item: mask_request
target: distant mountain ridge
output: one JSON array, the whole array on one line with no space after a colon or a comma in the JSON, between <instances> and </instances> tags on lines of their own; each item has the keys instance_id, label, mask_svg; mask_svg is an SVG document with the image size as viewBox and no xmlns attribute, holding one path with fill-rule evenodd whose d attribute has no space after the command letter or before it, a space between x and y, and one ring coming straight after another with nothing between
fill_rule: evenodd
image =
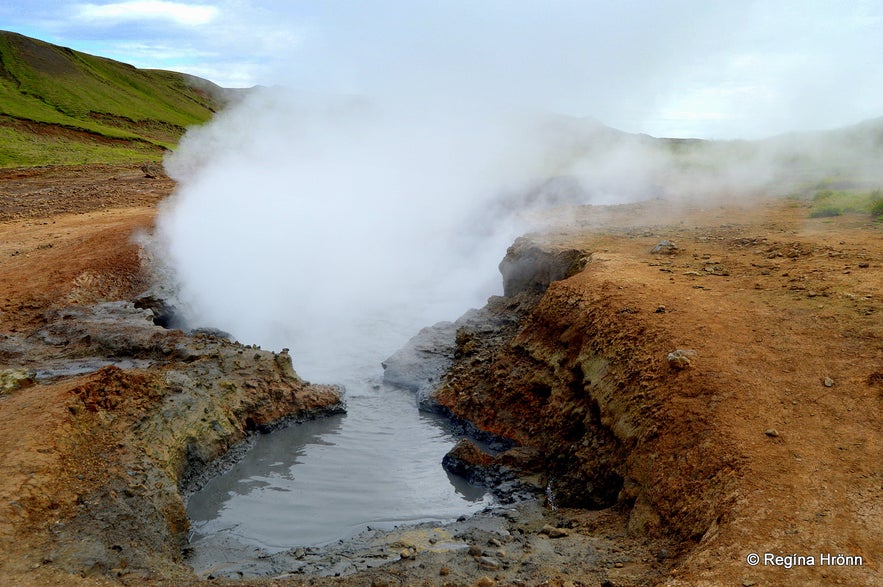
<instances>
[{"instance_id":1,"label":"distant mountain ridge","mask_svg":"<svg viewBox=\"0 0 883 587\"><path fill-rule=\"evenodd\" d=\"M106 163L159 160L167 149L173 148L188 127L205 123L236 94L207 80L186 74L161 70L143 70L117 61L80 52L7 31L0 31L0 167L28 166L50 164Z\"/></svg>"}]
</instances>

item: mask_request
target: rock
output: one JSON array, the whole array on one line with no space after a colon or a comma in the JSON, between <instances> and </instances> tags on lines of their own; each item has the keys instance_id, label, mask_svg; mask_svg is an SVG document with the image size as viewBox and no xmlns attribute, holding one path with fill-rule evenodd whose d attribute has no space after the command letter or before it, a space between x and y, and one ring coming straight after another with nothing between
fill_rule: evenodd
<instances>
[{"instance_id":1,"label":"rock","mask_svg":"<svg viewBox=\"0 0 883 587\"><path fill-rule=\"evenodd\" d=\"M483 552L483 549L479 546L474 544L469 547L468 551L469 555L477 557L482 556Z\"/></svg>"},{"instance_id":2,"label":"rock","mask_svg":"<svg viewBox=\"0 0 883 587\"><path fill-rule=\"evenodd\" d=\"M180 328L183 324L183 320L179 317L177 308L169 301L158 296L153 293L145 293L135 299L133 303L136 308L150 310L153 315L153 323L164 328Z\"/></svg>"},{"instance_id":3,"label":"rock","mask_svg":"<svg viewBox=\"0 0 883 587\"><path fill-rule=\"evenodd\" d=\"M463 352L464 348L458 348L458 343L467 344L467 339L476 334L493 331L499 328L499 318L486 311L472 309L466 312L454 322L440 322L430 327L424 328L413 337L399 350L382 362L385 383L416 392L418 407L422 410L430 412L438 412L438 405L432 395L441 383L443 377L453 364L456 352Z\"/></svg>"},{"instance_id":4,"label":"rock","mask_svg":"<svg viewBox=\"0 0 883 587\"><path fill-rule=\"evenodd\" d=\"M772 437L774 438L779 436L779 435L778 431L772 428L768 429L764 432L766 436Z\"/></svg>"},{"instance_id":5,"label":"rock","mask_svg":"<svg viewBox=\"0 0 883 587\"><path fill-rule=\"evenodd\" d=\"M657 313L666 313L667 310L665 305L659 305L655 310L654 312Z\"/></svg>"},{"instance_id":6,"label":"rock","mask_svg":"<svg viewBox=\"0 0 883 587\"><path fill-rule=\"evenodd\" d=\"M34 370L24 368L18 369L4 369L0 370L0 395L8 394L19 389L33 385L36 379L36 374Z\"/></svg>"},{"instance_id":7,"label":"rock","mask_svg":"<svg viewBox=\"0 0 883 587\"><path fill-rule=\"evenodd\" d=\"M503 277L504 297L512 297L522 292L543 293L552 282L565 279L583 270L591 257L578 249L556 247L536 242L526 237L519 237L507 251L506 255L499 265L499 269Z\"/></svg>"},{"instance_id":8,"label":"rock","mask_svg":"<svg viewBox=\"0 0 883 587\"><path fill-rule=\"evenodd\" d=\"M457 327L453 322L441 322L422 329L399 350L382 362L385 383L420 393L434 388L453 362Z\"/></svg>"},{"instance_id":9,"label":"rock","mask_svg":"<svg viewBox=\"0 0 883 587\"><path fill-rule=\"evenodd\" d=\"M729 270L723 265L715 264L717 265L705 265L704 270L707 274L719 276L729 276L730 274Z\"/></svg>"},{"instance_id":10,"label":"rock","mask_svg":"<svg viewBox=\"0 0 883 587\"><path fill-rule=\"evenodd\" d=\"M560 538L569 536L569 532L567 529L555 527L547 524L546 526L545 524L539 533L547 535L551 538Z\"/></svg>"},{"instance_id":11,"label":"rock","mask_svg":"<svg viewBox=\"0 0 883 587\"><path fill-rule=\"evenodd\" d=\"M514 472L510 469L501 465L498 458L493 455L482 450L468 439L461 439L456 446L442 458L442 466L448 472L462 477L472 484L494 487L505 481L510 480L514 477Z\"/></svg>"},{"instance_id":12,"label":"rock","mask_svg":"<svg viewBox=\"0 0 883 587\"><path fill-rule=\"evenodd\" d=\"M491 538L488 542L489 545L492 546L499 548L502 547L502 543L497 539L495 538Z\"/></svg>"},{"instance_id":13,"label":"rock","mask_svg":"<svg viewBox=\"0 0 883 587\"><path fill-rule=\"evenodd\" d=\"M479 566L487 570L497 570L502 567L502 563L496 559L484 556L477 558Z\"/></svg>"},{"instance_id":14,"label":"rock","mask_svg":"<svg viewBox=\"0 0 883 587\"><path fill-rule=\"evenodd\" d=\"M151 179L165 177L165 172L163 167L161 164L154 162L150 162L141 166L141 169L144 174L144 177Z\"/></svg>"},{"instance_id":15,"label":"rock","mask_svg":"<svg viewBox=\"0 0 883 587\"><path fill-rule=\"evenodd\" d=\"M656 254L662 254L671 255L676 254L680 250L678 246L671 241L667 240L662 240L651 249L651 253Z\"/></svg>"},{"instance_id":16,"label":"rock","mask_svg":"<svg viewBox=\"0 0 883 587\"><path fill-rule=\"evenodd\" d=\"M683 349L679 349L672 352L667 355L667 360L670 367L677 370L681 370L689 368L692 366L693 360L698 354L695 350Z\"/></svg>"},{"instance_id":17,"label":"rock","mask_svg":"<svg viewBox=\"0 0 883 587\"><path fill-rule=\"evenodd\" d=\"M832 387L834 384L834 380L829 377L825 377L823 382L825 387Z\"/></svg>"},{"instance_id":18,"label":"rock","mask_svg":"<svg viewBox=\"0 0 883 587\"><path fill-rule=\"evenodd\" d=\"M401 559L406 560L408 560L414 558L414 553L409 549L406 548L401 550L399 554Z\"/></svg>"},{"instance_id":19,"label":"rock","mask_svg":"<svg viewBox=\"0 0 883 587\"><path fill-rule=\"evenodd\" d=\"M445 576L449 575L451 571L449 567L444 566L439 569L439 576Z\"/></svg>"},{"instance_id":20,"label":"rock","mask_svg":"<svg viewBox=\"0 0 883 587\"><path fill-rule=\"evenodd\" d=\"M36 333L36 339L45 344L69 347L82 347L84 352L101 356L135 356L149 354L164 354L172 351L180 335L154 324L154 312L145 308L137 308L132 302L107 302L88 306L71 306L47 312L47 325Z\"/></svg>"},{"instance_id":21,"label":"rock","mask_svg":"<svg viewBox=\"0 0 883 587\"><path fill-rule=\"evenodd\" d=\"M494 580L488 577L481 577L474 583L474 587L493 587L496 583Z\"/></svg>"}]
</instances>

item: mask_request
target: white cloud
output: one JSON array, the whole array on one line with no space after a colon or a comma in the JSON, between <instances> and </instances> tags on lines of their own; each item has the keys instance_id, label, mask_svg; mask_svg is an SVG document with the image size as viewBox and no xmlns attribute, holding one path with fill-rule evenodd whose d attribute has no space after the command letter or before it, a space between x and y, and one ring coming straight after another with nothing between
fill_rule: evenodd
<instances>
[{"instance_id":1,"label":"white cloud","mask_svg":"<svg viewBox=\"0 0 883 587\"><path fill-rule=\"evenodd\" d=\"M183 26L199 26L209 24L217 18L219 11L217 7L208 5L195 5L157 0L133 0L129 1L100 5L91 3L79 5L76 14L79 19L118 22L146 20L167 20Z\"/></svg>"}]
</instances>

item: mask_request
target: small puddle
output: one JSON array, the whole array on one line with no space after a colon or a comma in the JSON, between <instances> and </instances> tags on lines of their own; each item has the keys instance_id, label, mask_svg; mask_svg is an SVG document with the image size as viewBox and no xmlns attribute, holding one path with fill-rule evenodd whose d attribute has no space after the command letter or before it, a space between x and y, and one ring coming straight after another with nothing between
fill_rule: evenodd
<instances>
[{"instance_id":1,"label":"small puddle","mask_svg":"<svg viewBox=\"0 0 883 587\"><path fill-rule=\"evenodd\" d=\"M240 547L249 559L257 550L270 554L298 547L323 545L350 537L369 528L378 529L429 521L442 523L481 511L495 502L488 492L446 472L441 465L442 457L456 444L443 419L417 411L414 393L382 384L381 372L368 379L346 382L347 414L299 424L258 438L251 450L227 472L215 478L189 498L187 509L191 522L191 562L197 573L218 562L219 548L228 561Z\"/></svg>"}]
</instances>

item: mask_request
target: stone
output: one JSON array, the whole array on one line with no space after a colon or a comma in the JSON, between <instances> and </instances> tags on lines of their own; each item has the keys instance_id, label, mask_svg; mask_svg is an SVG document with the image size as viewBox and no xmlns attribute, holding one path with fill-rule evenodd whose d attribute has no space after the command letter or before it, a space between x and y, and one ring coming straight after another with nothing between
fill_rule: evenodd
<instances>
[{"instance_id":1,"label":"stone","mask_svg":"<svg viewBox=\"0 0 883 587\"><path fill-rule=\"evenodd\" d=\"M569 536L569 530L562 528L555 528L549 532L549 538L560 538Z\"/></svg>"},{"instance_id":2,"label":"stone","mask_svg":"<svg viewBox=\"0 0 883 587\"><path fill-rule=\"evenodd\" d=\"M382 362L385 383L416 392L423 386L434 381L438 382L451 365L454 355L457 326L451 322L440 322L432 326L424 328L408 341L404 347Z\"/></svg>"},{"instance_id":3,"label":"stone","mask_svg":"<svg viewBox=\"0 0 883 587\"><path fill-rule=\"evenodd\" d=\"M582 271L589 261L590 255L578 249L556 247L552 245L538 243L526 237L519 237L512 246L507 249L506 255L498 266L503 278L504 297L510 298L522 292L543 293L552 282L565 279Z\"/></svg>"},{"instance_id":4,"label":"stone","mask_svg":"<svg viewBox=\"0 0 883 587\"><path fill-rule=\"evenodd\" d=\"M382 362L384 383L415 392L418 406L422 411L436 412L440 409L433 395L445 375L453 364L456 353L465 349L458 349L458 337L461 341L469 333L481 333L493 331L498 327L497 323L500 319L483 310L471 309L454 322L439 322L432 326L424 328L408 341L404 346Z\"/></svg>"},{"instance_id":5,"label":"stone","mask_svg":"<svg viewBox=\"0 0 883 587\"><path fill-rule=\"evenodd\" d=\"M671 255L675 254L680 250L678 246L671 241L667 240L662 240L651 249L651 253L656 254L662 254Z\"/></svg>"},{"instance_id":6,"label":"stone","mask_svg":"<svg viewBox=\"0 0 883 587\"><path fill-rule=\"evenodd\" d=\"M698 354L695 350L683 349L679 349L672 352L667 355L667 360L670 367L677 370L683 370L692 367L693 360Z\"/></svg>"},{"instance_id":7,"label":"stone","mask_svg":"<svg viewBox=\"0 0 883 587\"><path fill-rule=\"evenodd\" d=\"M483 552L482 548L479 546L474 544L469 547L468 551L469 555L474 556L482 556Z\"/></svg>"},{"instance_id":8,"label":"stone","mask_svg":"<svg viewBox=\"0 0 883 587\"><path fill-rule=\"evenodd\" d=\"M401 550L399 554L401 559L406 560L414 558L414 553L409 549L406 548Z\"/></svg>"},{"instance_id":9,"label":"stone","mask_svg":"<svg viewBox=\"0 0 883 587\"><path fill-rule=\"evenodd\" d=\"M708 275L723 276L729 276L730 274L729 269L722 265L717 264L713 265L705 265L704 270Z\"/></svg>"},{"instance_id":10,"label":"stone","mask_svg":"<svg viewBox=\"0 0 883 587\"><path fill-rule=\"evenodd\" d=\"M770 437L774 438L779 436L779 434L777 430L773 428L772 428L765 430L764 434Z\"/></svg>"},{"instance_id":11,"label":"stone","mask_svg":"<svg viewBox=\"0 0 883 587\"><path fill-rule=\"evenodd\" d=\"M569 536L569 532L567 529L555 527L547 524L546 526L545 524L539 533L547 535L551 538L560 538Z\"/></svg>"},{"instance_id":12,"label":"stone","mask_svg":"<svg viewBox=\"0 0 883 587\"><path fill-rule=\"evenodd\" d=\"M166 176L165 171L162 164L154 162L150 162L141 166L141 169L144 174L144 177L150 179L161 178Z\"/></svg>"},{"instance_id":13,"label":"stone","mask_svg":"<svg viewBox=\"0 0 883 587\"><path fill-rule=\"evenodd\" d=\"M442 466L448 472L462 477L471 483L480 485L491 486L501 475L501 467L494 455L484 451L471 441L464 438L459 441L457 445L442 458Z\"/></svg>"},{"instance_id":14,"label":"stone","mask_svg":"<svg viewBox=\"0 0 883 587\"><path fill-rule=\"evenodd\" d=\"M4 369L0 370L0 395L7 394L17 390L34 384L36 379L36 374L34 370L21 368L22 369Z\"/></svg>"},{"instance_id":15,"label":"stone","mask_svg":"<svg viewBox=\"0 0 883 587\"><path fill-rule=\"evenodd\" d=\"M444 566L439 569L439 576L445 576L449 575L451 571L449 567Z\"/></svg>"},{"instance_id":16,"label":"stone","mask_svg":"<svg viewBox=\"0 0 883 587\"><path fill-rule=\"evenodd\" d=\"M495 559L490 557L482 556L477 559L479 566L487 570L497 570L502 567L502 563Z\"/></svg>"},{"instance_id":17,"label":"stone","mask_svg":"<svg viewBox=\"0 0 883 587\"><path fill-rule=\"evenodd\" d=\"M823 382L825 387L832 387L834 384L834 380L829 377L825 377Z\"/></svg>"}]
</instances>

